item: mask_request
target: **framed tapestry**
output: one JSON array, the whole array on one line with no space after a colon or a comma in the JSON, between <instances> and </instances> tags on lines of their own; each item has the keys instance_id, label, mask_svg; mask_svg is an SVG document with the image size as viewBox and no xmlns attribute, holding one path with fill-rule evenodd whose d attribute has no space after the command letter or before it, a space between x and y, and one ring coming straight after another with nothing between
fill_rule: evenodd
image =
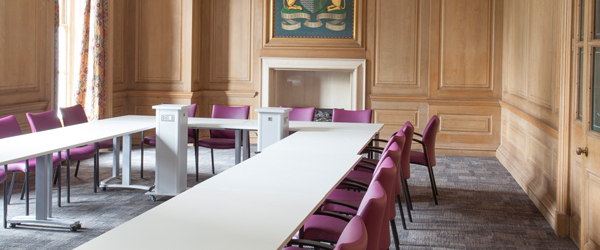
<instances>
[{"instance_id":1,"label":"framed tapestry","mask_svg":"<svg viewBox=\"0 0 600 250\"><path fill-rule=\"evenodd\" d=\"M276 39L323 39L346 40L356 40L356 0L272 0L271 9L271 38Z\"/></svg>"}]
</instances>

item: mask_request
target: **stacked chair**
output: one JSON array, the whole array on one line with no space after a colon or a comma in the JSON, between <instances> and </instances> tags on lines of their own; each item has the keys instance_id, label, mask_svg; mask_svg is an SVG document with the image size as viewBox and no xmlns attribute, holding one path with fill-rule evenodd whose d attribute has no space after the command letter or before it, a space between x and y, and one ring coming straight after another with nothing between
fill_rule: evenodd
<instances>
[{"instance_id":1,"label":"stacked chair","mask_svg":"<svg viewBox=\"0 0 600 250\"><path fill-rule=\"evenodd\" d=\"M422 145L423 152L411 151L410 159L410 163L425 166L428 168L430 178L430 182L434 199L436 205L438 204L437 197L438 193L433 171L433 166L437 165L436 164L435 149L435 144L437 133L439 129L440 120L435 114L430 120L427 125L423 133L424 134L413 133L421 138L421 140L415 139L412 140Z\"/></svg>"},{"instance_id":2,"label":"stacked chair","mask_svg":"<svg viewBox=\"0 0 600 250\"><path fill-rule=\"evenodd\" d=\"M367 227L367 232L369 236L368 249L387 249L391 242L389 237L390 233L386 220L390 222L396 248L400 247L394 220L396 215L395 211L394 197L399 167L395 164L401 156L405 138L403 134L399 134L391 138L388 148L382 155L382 159L378 163L370 183L366 183L348 178L338 188L352 189L367 192L364 193L341 189L334 190L327 199L321 209L308 219L299 235L299 239L305 239L335 243L339 237L345 225L343 222L346 215L360 215L364 220ZM386 198L379 210L375 212L380 216L376 219L369 214L364 214L363 207L365 203L368 203L369 193L377 189L382 189ZM380 223L379 230L374 230L370 226L373 223ZM401 206L400 206L403 223L404 219Z\"/></svg>"}]
</instances>

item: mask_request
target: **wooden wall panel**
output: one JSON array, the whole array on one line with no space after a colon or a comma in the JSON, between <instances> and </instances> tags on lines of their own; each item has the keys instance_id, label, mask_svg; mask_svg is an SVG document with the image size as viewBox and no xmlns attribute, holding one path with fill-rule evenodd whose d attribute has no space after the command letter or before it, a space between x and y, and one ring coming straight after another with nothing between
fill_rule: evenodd
<instances>
[{"instance_id":1,"label":"wooden wall panel","mask_svg":"<svg viewBox=\"0 0 600 250\"><path fill-rule=\"evenodd\" d=\"M211 28L210 79L211 82L217 82L238 81L247 82L251 81L252 75L252 45L251 38L254 32L252 22L252 1L244 0L220 0L216 1L211 1Z\"/></svg>"},{"instance_id":2,"label":"wooden wall panel","mask_svg":"<svg viewBox=\"0 0 600 250\"><path fill-rule=\"evenodd\" d=\"M419 63L418 57L419 53L418 34L417 30L419 21L418 6L418 1L410 0L383 0L377 7L377 12L376 19L378 24L376 38L376 64L375 72L376 76L375 85L384 84L405 85L402 87L419 87L418 75Z\"/></svg>"},{"instance_id":3,"label":"wooden wall panel","mask_svg":"<svg viewBox=\"0 0 600 250\"><path fill-rule=\"evenodd\" d=\"M124 50L124 28L125 22L124 18L126 10L125 7L126 1L114 1L114 12L111 16L114 18L113 35L113 56L114 54L113 63L113 91L122 90L127 87L122 84L118 87L118 83L124 83Z\"/></svg>"},{"instance_id":4,"label":"wooden wall panel","mask_svg":"<svg viewBox=\"0 0 600 250\"><path fill-rule=\"evenodd\" d=\"M585 233L586 235L585 249L600 249L600 210L598 209L600 206L600 197L597 195L600 194L600 177L594 173L586 169L585 178L587 179L583 182L587 184L585 188L584 208L586 211Z\"/></svg>"},{"instance_id":5,"label":"wooden wall panel","mask_svg":"<svg viewBox=\"0 0 600 250\"><path fill-rule=\"evenodd\" d=\"M430 84L429 93L430 97L447 98L501 99L501 89L500 85L502 68L502 53L503 1L496 0L471 1L467 0L431 0L430 71Z\"/></svg>"},{"instance_id":6,"label":"wooden wall panel","mask_svg":"<svg viewBox=\"0 0 600 250\"><path fill-rule=\"evenodd\" d=\"M0 117L15 115L21 127L22 133L30 133L30 128L24 113L37 113L52 109L53 105L54 61L54 1L38 0L19 1L5 0L0 0L0 97Z\"/></svg>"},{"instance_id":7,"label":"wooden wall panel","mask_svg":"<svg viewBox=\"0 0 600 250\"><path fill-rule=\"evenodd\" d=\"M137 33L136 44L136 82L135 89L169 90L182 91L184 86L180 83L182 79L182 0L138 0L137 5L137 16L136 29Z\"/></svg>"},{"instance_id":8,"label":"wooden wall panel","mask_svg":"<svg viewBox=\"0 0 600 250\"><path fill-rule=\"evenodd\" d=\"M447 105L440 105L436 104L430 105L430 116L437 115L440 119L440 130L436 138L436 148L449 150L456 149L488 152L493 153L500 144L500 123L501 115L499 106L492 102L486 106L469 106Z\"/></svg>"},{"instance_id":9,"label":"wooden wall panel","mask_svg":"<svg viewBox=\"0 0 600 250\"><path fill-rule=\"evenodd\" d=\"M560 44L560 17L558 9L558 0L533 0L529 1L507 0L505 8L507 10L505 19L506 33L505 61L503 75L504 80L503 101L518 107L526 113L556 129L558 125L558 115L557 102L559 77L558 72Z\"/></svg>"},{"instance_id":10,"label":"wooden wall panel","mask_svg":"<svg viewBox=\"0 0 600 250\"><path fill-rule=\"evenodd\" d=\"M454 1L442 1L441 54L441 65L440 88L481 88L490 90L491 86L490 71L492 62L493 6L493 1L482 1L456 0Z\"/></svg>"},{"instance_id":11,"label":"wooden wall panel","mask_svg":"<svg viewBox=\"0 0 600 250\"><path fill-rule=\"evenodd\" d=\"M513 176L540 210L553 227L555 226L555 216L557 193L557 176L558 132L541 122L537 122L527 114L514 107L507 104L503 104L502 111L505 116L506 121L503 134L502 143L497 151L497 157Z\"/></svg>"}]
</instances>

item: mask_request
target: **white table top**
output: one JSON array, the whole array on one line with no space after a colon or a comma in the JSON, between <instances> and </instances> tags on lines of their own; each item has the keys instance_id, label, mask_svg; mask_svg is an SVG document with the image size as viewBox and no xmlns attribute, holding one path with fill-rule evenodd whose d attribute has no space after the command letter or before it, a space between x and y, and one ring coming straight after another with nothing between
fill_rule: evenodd
<instances>
[{"instance_id":1,"label":"white table top","mask_svg":"<svg viewBox=\"0 0 600 250\"><path fill-rule=\"evenodd\" d=\"M353 154L314 153L310 157L290 151L284 152L262 153L190 189L155 208L88 242L76 249L221 249L281 249L337 185L342 177L346 175L361 157Z\"/></svg>"},{"instance_id":2,"label":"white table top","mask_svg":"<svg viewBox=\"0 0 600 250\"><path fill-rule=\"evenodd\" d=\"M10 163L32 158L104 140L149 129L154 128L156 122L154 117L140 116L123 116L121 117L112 118L60 128L6 138L0 140L0 165L4 165Z\"/></svg>"}]
</instances>

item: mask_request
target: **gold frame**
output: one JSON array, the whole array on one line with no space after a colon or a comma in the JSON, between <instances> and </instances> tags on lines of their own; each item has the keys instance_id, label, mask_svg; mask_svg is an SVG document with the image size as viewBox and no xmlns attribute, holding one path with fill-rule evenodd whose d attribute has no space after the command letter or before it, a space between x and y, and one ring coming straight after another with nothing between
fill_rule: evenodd
<instances>
[{"instance_id":1,"label":"gold frame","mask_svg":"<svg viewBox=\"0 0 600 250\"><path fill-rule=\"evenodd\" d=\"M269 25L269 41L277 40L281 41L288 40L313 41L323 41L327 40L330 41L338 41L342 42L353 41L357 41L357 33L358 15L357 17L358 12L358 8L359 0L349 0L354 2L354 8L353 13L354 17L352 21L353 23L352 38L350 39L323 38L282 38L274 37L275 5L274 1L280 1L278 0L269 0L268 16L269 20L268 19Z\"/></svg>"}]
</instances>

